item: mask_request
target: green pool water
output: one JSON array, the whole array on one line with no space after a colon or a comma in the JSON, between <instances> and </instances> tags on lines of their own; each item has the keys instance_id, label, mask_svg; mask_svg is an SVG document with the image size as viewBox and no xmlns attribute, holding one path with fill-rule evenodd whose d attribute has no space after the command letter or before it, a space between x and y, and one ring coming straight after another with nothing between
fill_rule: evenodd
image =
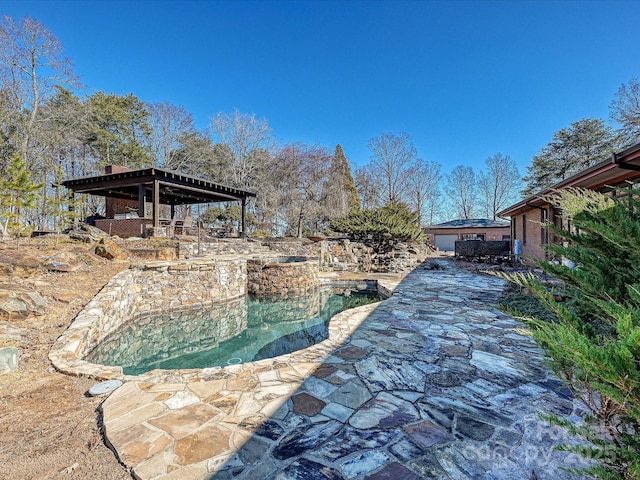
<instances>
[{"instance_id":1,"label":"green pool water","mask_svg":"<svg viewBox=\"0 0 640 480\"><path fill-rule=\"evenodd\" d=\"M203 309L181 311L143 317L133 321L101 343L86 359L98 364L122 366L125 374L136 375L155 369L187 369L229 365L269 358L303 349L328 338L328 324L331 317L344 310L379 301L383 299L377 291L348 288L325 287L306 295L283 297L245 297L229 302L213 305Z\"/></svg>"}]
</instances>

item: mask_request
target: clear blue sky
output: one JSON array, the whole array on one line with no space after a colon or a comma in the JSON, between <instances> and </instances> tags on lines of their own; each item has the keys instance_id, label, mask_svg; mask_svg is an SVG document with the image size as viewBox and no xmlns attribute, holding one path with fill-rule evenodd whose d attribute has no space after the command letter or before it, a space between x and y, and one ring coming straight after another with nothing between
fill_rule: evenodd
<instances>
[{"instance_id":1,"label":"clear blue sky","mask_svg":"<svg viewBox=\"0 0 640 480\"><path fill-rule=\"evenodd\" d=\"M640 75L639 37L640 1L268 1L64 1L0 0L0 12L16 18L31 16L45 25L60 39L86 89L81 95L101 91L120 94L132 93L147 102L167 101L184 107L193 114L199 129L207 126L210 116L235 109L267 119L276 138L283 142L297 141L334 147L341 143L349 160L361 166L369 162L368 140L382 132L409 132L421 158L443 163L445 173L460 163L480 169L486 157L499 153L513 157L524 175L526 166L557 130L588 116L608 119L610 103L620 85Z\"/></svg>"}]
</instances>

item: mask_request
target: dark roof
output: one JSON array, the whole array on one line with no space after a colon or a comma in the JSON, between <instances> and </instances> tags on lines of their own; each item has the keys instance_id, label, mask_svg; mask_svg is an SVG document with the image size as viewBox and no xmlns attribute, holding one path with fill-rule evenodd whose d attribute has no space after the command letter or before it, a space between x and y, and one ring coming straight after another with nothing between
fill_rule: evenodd
<instances>
[{"instance_id":1,"label":"dark roof","mask_svg":"<svg viewBox=\"0 0 640 480\"><path fill-rule=\"evenodd\" d=\"M465 228L502 228L510 226L510 222L502 219L493 220L487 219L459 219L451 221L429 226L428 229Z\"/></svg>"},{"instance_id":2,"label":"dark roof","mask_svg":"<svg viewBox=\"0 0 640 480\"><path fill-rule=\"evenodd\" d=\"M231 201L244 199L257 196L254 192L247 191L214 183L177 172L155 168L147 168L147 169L135 170L63 181L62 185L76 192L109 197L137 200L140 185L145 185L145 200L151 202L153 185L157 181L159 185L159 202L163 204L176 205Z\"/></svg>"},{"instance_id":3,"label":"dark roof","mask_svg":"<svg viewBox=\"0 0 640 480\"><path fill-rule=\"evenodd\" d=\"M619 153L613 153L611 159L607 159L587 168L568 178L515 204L510 206L498 213L500 217L510 216L521 211L542 206L549 203L543 199L554 191L572 187L577 187L597 190L623 183L627 180L632 180L640 177L640 142Z\"/></svg>"}]
</instances>

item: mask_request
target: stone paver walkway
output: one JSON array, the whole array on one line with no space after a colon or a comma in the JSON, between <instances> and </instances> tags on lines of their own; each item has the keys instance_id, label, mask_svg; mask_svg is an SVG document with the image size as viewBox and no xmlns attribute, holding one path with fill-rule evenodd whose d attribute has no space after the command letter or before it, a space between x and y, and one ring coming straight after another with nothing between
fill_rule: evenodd
<instances>
[{"instance_id":1,"label":"stone paver walkway","mask_svg":"<svg viewBox=\"0 0 640 480\"><path fill-rule=\"evenodd\" d=\"M328 354L321 365L303 358L267 369L228 368L216 380L186 383L127 383L104 401L103 410L106 436L124 463L132 468L137 478L326 480L439 479L574 479L558 468L577 466L577 457L553 450L552 446L566 440L563 431L538 419L537 411L566 415L579 413L570 395L543 364L541 350L525 335L519 322L493 308L504 284L500 279L472 274L457 268L452 262L441 260L442 270L416 269L401 282L391 298L375 308L361 308L356 315L361 324L344 345Z\"/></svg>"}]
</instances>

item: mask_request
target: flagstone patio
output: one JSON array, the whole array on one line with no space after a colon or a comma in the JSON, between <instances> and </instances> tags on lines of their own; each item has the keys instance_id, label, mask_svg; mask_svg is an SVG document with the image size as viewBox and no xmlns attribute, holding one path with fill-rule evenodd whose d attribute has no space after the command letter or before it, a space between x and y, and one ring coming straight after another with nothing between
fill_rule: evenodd
<instances>
[{"instance_id":1,"label":"flagstone patio","mask_svg":"<svg viewBox=\"0 0 640 480\"><path fill-rule=\"evenodd\" d=\"M493 308L505 283L501 279L469 273L456 267L451 260L437 260L442 269L417 268L401 281L388 301L342 313L333 319L353 332L340 347L284 356L282 360L231 366L208 380L205 375L192 382L161 383L137 381L127 382L106 400L102 407L106 439L137 478L148 479L365 479L553 479L575 478L558 469L579 465L577 456L552 450L554 445L567 440L563 431L538 419L537 412L554 412L579 421L581 409L543 363L541 349L527 336L521 323Z\"/></svg>"}]
</instances>

